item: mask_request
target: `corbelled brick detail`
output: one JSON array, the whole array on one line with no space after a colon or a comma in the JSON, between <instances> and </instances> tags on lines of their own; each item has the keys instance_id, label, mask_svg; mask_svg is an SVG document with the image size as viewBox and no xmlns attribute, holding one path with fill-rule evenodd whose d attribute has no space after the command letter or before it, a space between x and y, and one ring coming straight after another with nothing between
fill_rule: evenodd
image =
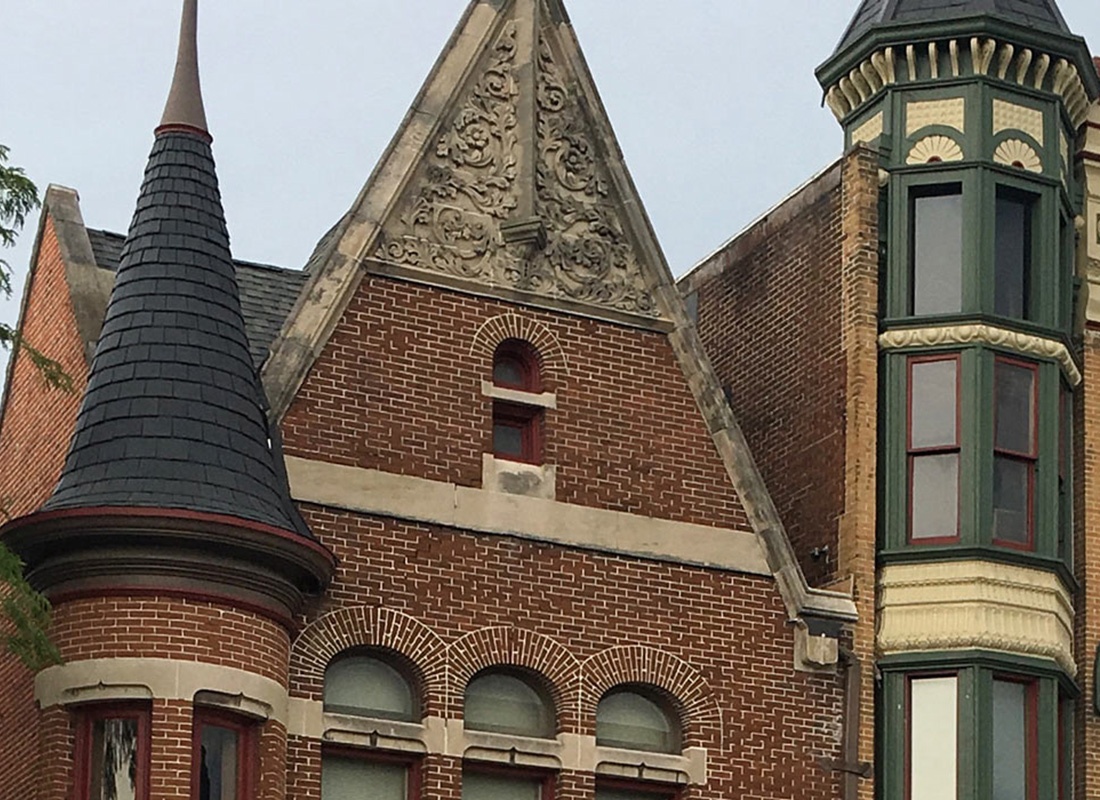
<instances>
[{"instance_id":1,"label":"corbelled brick detail","mask_svg":"<svg viewBox=\"0 0 1100 800\"><path fill-rule=\"evenodd\" d=\"M481 485L482 454L491 451L491 402L481 394L481 382L492 377L492 357L486 346L470 354L476 336L486 321L513 311L504 303L384 278L366 277L282 422L286 454L472 486ZM552 369L546 377L546 390L558 393L558 408L545 414L545 462L556 465L557 498L566 502L712 526L749 530L749 525L666 336L587 319L531 310L522 315L546 327L560 344L569 367L568 375Z\"/></svg>"}]
</instances>

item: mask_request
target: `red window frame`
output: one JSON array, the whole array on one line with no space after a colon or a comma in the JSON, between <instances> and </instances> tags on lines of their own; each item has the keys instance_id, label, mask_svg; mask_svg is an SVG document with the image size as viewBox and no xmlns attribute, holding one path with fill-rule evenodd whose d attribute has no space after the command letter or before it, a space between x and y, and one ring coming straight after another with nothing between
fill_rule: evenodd
<instances>
[{"instance_id":1,"label":"red window frame","mask_svg":"<svg viewBox=\"0 0 1100 800\"><path fill-rule=\"evenodd\" d=\"M370 763L405 767L407 775L406 786L406 800L416 800L420 797L421 789L421 773L422 759L416 756L372 750L346 745L325 745L322 750L322 764L325 758L333 758L360 761Z\"/></svg>"},{"instance_id":2,"label":"red window frame","mask_svg":"<svg viewBox=\"0 0 1100 800\"><path fill-rule=\"evenodd\" d=\"M1037 800L1039 793L1039 777L1038 760L1039 738L1038 730L1039 712L1039 684L1036 679L1018 675L994 673L992 681L1012 683L1025 686L1025 744L1026 756L1025 779L1027 800Z\"/></svg>"},{"instance_id":3,"label":"red window frame","mask_svg":"<svg viewBox=\"0 0 1100 800\"><path fill-rule=\"evenodd\" d=\"M557 773L543 770L529 768L504 766L486 762L480 762L464 761L462 769L463 781L466 774L471 773L521 780L537 781L541 782L540 791L540 800L555 800L555 788Z\"/></svg>"},{"instance_id":4,"label":"red window frame","mask_svg":"<svg viewBox=\"0 0 1100 800\"><path fill-rule=\"evenodd\" d=\"M938 671L933 672L909 674L905 676L905 697L904 720L905 729L904 744L904 800L910 800L912 787L912 712L913 708L912 695L912 683L916 680L943 678L956 678L956 692L959 692L959 673L955 671ZM962 738L958 728L958 712L956 712L956 735L957 747Z\"/></svg>"},{"instance_id":5,"label":"red window frame","mask_svg":"<svg viewBox=\"0 0 1100 800\"><path fill-rule=\"evenodd\" d=\"M77 725L75 741L74 766L75 800L90 800L91 794L93 726L96 722L107 719L135 719L137 723L138 747L138 777L136 782L137 800L149 800L150 792L151 730L151 707L146 703L100 703L83 707L76 711Z\"/></svg>"},{"instance_id":6,"label":"red window frame","mask_svg":"<svg viewBox=\"0 0 1100 800\"><path fill-rule=\"evenodd\" d=\"M542 408L532 407L498 401L493 404L493 455L498 458L532 464L539 464L542 460ZM521 450L520 454L502 452L496 448L495 432L498 425L520 430Z\"/></svg>"},{"instance_id":7,"label":"red window frame","mask_svg":"<svg viewBox=\"0 0 1100 800\"><path fill-rule=\"evenodd\" d=\"M256 722L228 712L204 707L196 707L193 715L192 744L191 794L193 800L199 800L201 791L200 778L202 730L207 726L223 728L237 732L237 797L233 800L251 800L256 796L259 754L258 749L258 732Z\"/></svg>"},{"instance_id":8,"label":"red window frame","mask_svg":"<svg viewBox=\"0 0 1100 800\"><path fill-rule=\"evenodd\" d=\"M994 363L994 384L993 455L994 463L998 457L1027 464L1027 493L1026 508L1027 534L1025 542L1014 542L995 538L995 527L993 543L998 546L1019 550L1030 551L1035 549L1035 477L1038 458L1039 418L1039 364L1003 356L996 356ZM1024 453L1018 452L998 447L996 439L997 417L997 382L999 378L997 367L1001 364L1026 369L1032 373L1031 424L1030 452Z\"/></svg>"},{"instance_id":9,"label":"red window frame","mask_svg":"<svg viewBox=\"0 0 1100 800\"><path fill-rule=\"evenodd\" d=\"M959 457L961 471L961 449L960 436L962 424L961 413L961 371L962 365L960 353L910 356L907 361L906 437L907 485L907 507L906 536L908 544L922 546L954 543L959 540L962 495L961 488L961 472L957 472L956 487L956 509L955 534L948 536L913 538L914 467L916 459L925 456L955 454ZM952 444L915 448L912 442L913 400L913 367L919 364L952 361L955 365L955 438Z\"/></svg>"},{"instance_id":10,"label":"red window frame","mask_svg":"<svg viewBox=\"0 0 1100 800\"><path fill-rule=\"evenodd\" d=\"M504 388L533 393L542 392L541 376L537 354L529 344L517 339L508 339L501 343L495 351L493 361L493 381L494 385ZM518 383L499 379L496 373L497 366L504 361L508 361L516 365L522 374L522 378Z\"/></svg>"}]
</instances>

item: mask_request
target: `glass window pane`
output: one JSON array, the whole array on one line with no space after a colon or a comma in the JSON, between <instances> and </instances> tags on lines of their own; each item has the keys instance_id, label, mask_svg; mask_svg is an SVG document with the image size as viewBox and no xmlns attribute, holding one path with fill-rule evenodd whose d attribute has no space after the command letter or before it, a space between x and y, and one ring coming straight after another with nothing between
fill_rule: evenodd
<instances>
[{"instance_id":1,"label":"glass window pane","mask_svg":"<svg viewBox=\"0 0 1100 800\"><path fill-rule=\"evenodd\" d=\"M408 768L404 765L379 763L349 758L339 758L325 757L322 762L322 800L405 800L407 793Z\"/></svg>"},{"instance_id":2,"label":"glass window pane","mask_svg":"<svg viewBox=\"0 0 1100 800\"><path fill-rule=\"evenodd\" d=\"M467 729L539 737L550 737L555 734L556 724L553 710L535 690L520 678L505 673L490 673L474 678L468 685L465 698L464 724Z\"/></svg>"},{"instance_id":3,"label":"glass window pane","mask_svg":"<svg viewBox=\"0 0 1100 800\"><path fill-rule=\"evenodd\" d=\"M951 800L957 797L957 677L944 677L913 679L910 685L910 725L909 738L910 760L910 800Z\"/></svg>"},{"instance_id":4,"label":"glass window pane","mask_svg":"<svg viewBox=\"0 0 1100 800\"><path fill-rule=\"evenodd\" d=\"M502 357L497 359L494 365L494 382L500 385L509 386L526 386L526 372L522 363L516 359L507 357Z\"/></svg>"},{"instance_id":5,"label":"glass window pane","mask_svg":"<svg viewBox=\"0 0 1100 800\"><path fill-rule=\"evenodd\" d=\"M200 773L199 777L200 787L199 800L237 800L238 752L238 734L235 730L205 723L201 730Z\"/></svg>"},{"instance_id":6,"label":"glass window pane","mask_svg":"<svg viewBox=\"0 0 1100 800\"><path fill-rule=\"evenodd\" d=\"M913 228L912 309L914 315L951 313L961 311L962 261L962 193L956 193L913 198Z\"/></svg>"},{"instance_id":7,"label":"glass window pane","mask_svg":"<svg viewBox=\"0 0 1100 800\"><path fill-rule=\"evenodd\" d=\"M597 744L608 746L660 752L677 752L679 748L679 728L656 703L637 692L621 691L606 695L599 703L597 711Z\"/></svg>"},{"instance_id":8,"label":"glass window pane","mask_svg":"<svg viewBox=\"0 0 1100 800\"><path fill-rule=\"evenodd\" d=\"M994 460L994 528L993 532L995 540L1021 544L1027 544L1029 536L1028 511L1030 463L1002 456L996 456Z\"/></svg>"},{"instance_id":9,"label":"glass window pane","mask_svg":"<svg viewBox=\"0 0 1100 800\"><path fill-rule=\"evenodd\" d=\"M993 686L993 800L1027 800L1027 774L1029 755L1027 745L1027 684L995 679Z\"/></svg>"},{"instance_id":10,"label":"glass window pane","mask_svg":"<svg viewBox=\"0 0 1100 800\"><path fill-rule=\"evenodd\" d=\"M1034 393L1035 371L1029 368L999 360L996 364L995 393L995 445L997 449L1023 454L1031 454L1033 450L1035 417L1034 412Z\"/></svg>"},{"instance_id":11,"label":"glass window pane","mask_svg":"<svg viewBox=\"0 0 1100 800\"><path fill-rule=\"evenodd\" d=\"M497 775L465 772L462 781L462 800L540 800L542 792L542 781L536 779L514 778Z\"/></svg>"},{"instance_id":12,"label":"glass window pane","mask_svg":"<svg viewBox=\"0 0 1100 800\"><path fill-rule=\"evenodd\" d=\"M946 360L913 362L911 369L911 448L915 449L948 445L954 445L957 441L956 429L957 413L957 360Z\"/></svg>"},{"instance_id":13,"label":"glass window pane","mask_svg":"<svg viewBox=\"0 0 1100 800\"><path fill-rule=\"evenodd\" d=\"M915 540L932 538L951 537L957 535L958 517L958 452L935 455L916 456L911 459L912 476L911 519L910 539Z\"/></svg>"},{"instance_id":14,"label":"glass window pane","mask_svg":"<svg viewBox=\"0 0 1100 800\"><path fill-rule=\"evenodd\" d=\"M995 298L995 312L1000 315L1021 318L1027 317L1028 274L1030 265L1030 232L1031 202L1025 198L1006 194L999 194L996 201Z\"/></svg>"},{"instance_id":15,"label":"glass window pane","mask_svg":"<svg viewBox=\"0 0 1100 800\"><path fill-rule=\"evenodd\" d=\"M90 800L133 800L137 797L138 763L138 720L131 718L104 718L92 722L91 766L91 779Z\"/></svg>"},{"instance_id":16,"label":"glass window pane","mask_svg":"<svg viewBox=\"0 0 1100 800\"><path fill-rule=\"evenodd\" d=\"M416 705L410 685L399 671L380 659L363 656L357 656L336 660L325 673L324 701L325 711L410 721L416 718Z\"/></svg>"},{"instance_id":17,"label":"glass window pane","mask_svg":"<svg viewBox=\"0 0 1100 800\"><path fill-rule=\"evenodd\" d=\"M523 428L512 424L495 422L493 428L493 444L494 454L522 458L524 454L523 449Z\"/></svg>"}]
</instances>

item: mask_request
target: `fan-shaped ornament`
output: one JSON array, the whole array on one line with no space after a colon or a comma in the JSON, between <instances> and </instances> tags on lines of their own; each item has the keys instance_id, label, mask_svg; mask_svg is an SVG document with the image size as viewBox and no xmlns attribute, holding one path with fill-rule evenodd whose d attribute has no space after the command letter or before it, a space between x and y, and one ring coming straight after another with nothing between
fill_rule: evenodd
<instances>
[{"instance_id":1,"label":"fan-shaped ornament","mask_svg":"<svg viewBox=\"0 0 1100 800\"><path fill-rule=\"evenodd\" d=\"M909 165L960 161L964 158L961 146L952 138L942 135L932 135L920 139L913 147L906 161Z\"/></svg>"},{"instance_id":2,"label":"fan-shaped ornament","mask_svg":"<svg viewBox=\"0 0 1100 800\"><path fill-rule=\"evenodd\" d=\"M1000 143L994 152L994 162L1038 173L1042 172L1042 160L1036 151L1026 142L1016 139L1009 139Z\"/></svg>"}]
</instances>

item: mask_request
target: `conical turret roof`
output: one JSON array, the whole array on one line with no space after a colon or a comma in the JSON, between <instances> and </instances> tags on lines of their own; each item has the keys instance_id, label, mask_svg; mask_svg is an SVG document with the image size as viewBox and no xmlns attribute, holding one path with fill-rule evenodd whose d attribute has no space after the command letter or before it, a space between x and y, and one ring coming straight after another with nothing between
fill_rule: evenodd
<instances>
[{"instance_id":1,"label":"conical turret roof","mask_svg":"<svg viewBox=\"0 0 1100 800\"><path fill-rule=\"evenodd\" d=\"M276 433L269 425L262 387L249 353L236 280L199 85L195 44L196 0L185 0L179 60L162 123L158 129L118 270L67 459L59 483L43 510L102 508L171 509L230 516L309 536L309 532L290 499Z\"/></svg>"},{"instance_id":2,"label":"conical turret roof","mask_svg":"<svg viewBox=\"0 0 1100 800\"><path fill-rule=\"evenodd\" d=\"M1022 25L1068 35L1070 31L1054 0L863 0L836 49L842 50L876 27L888 25L945 21L980 15L992 16Z\"/></svg>"}]
</instances>

